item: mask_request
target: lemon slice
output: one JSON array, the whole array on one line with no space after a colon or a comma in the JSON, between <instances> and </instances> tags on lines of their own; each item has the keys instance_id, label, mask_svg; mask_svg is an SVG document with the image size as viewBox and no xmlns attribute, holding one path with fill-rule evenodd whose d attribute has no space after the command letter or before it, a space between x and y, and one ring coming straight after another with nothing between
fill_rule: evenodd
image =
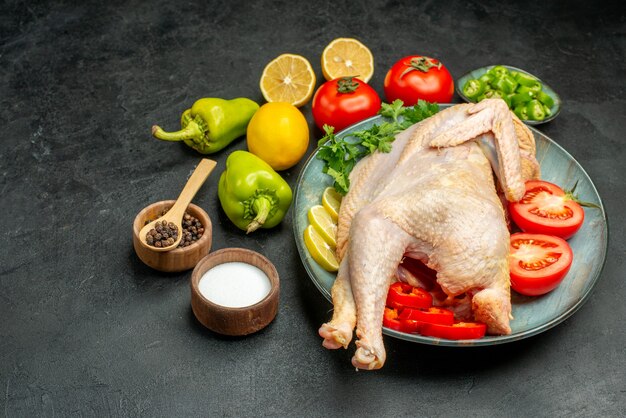
<instances>
[{"instance_id":1,"label":"lemon slice","mask_svg":"<svg viewBox=\"0 0 626 418\"><path fill-rule=\"evenodd\" d=\"M350 38L337 38L327 45L322 54L321 61L322 72L326 80L330 80L341 77L354 76L367 83L373 75L374 71L374 62L372 53L366 46L356 39Z\"/></svg>"},{"instance_id":2,"label":"lemon slice","mask_svg":"<svg viewBox=\"0 0 626 418\"><path fill-rule=\"evenodd\" d=\"M282 54L267 64L262 74L260 81L260 88L264 97L267 102L286 102L298 107L302 106L310 100L313 94L316 82L316 77L311 65L307 59L299 55L291 54Z\"/></svg>"},{"instance_id":3,"label":"lemon slice","mask_svg":"<svg viewBox=\"0 0 626 418\"><path fill-rule=\"evenodd\" d=\"M316 205L311 207L308 213L308 218L309 222L316 230L326 243L334 249L336 246L336 241L337 225L333 220L331 216L322 205Z\"/></svg>"},{"instance_id":4,"label":"lemon slice","mask_svg":"<svg viewBox=\"0 0 626 418\"><path fill-rule=\"evenodd\" d=\"M309 225L304 232L304 239L305 245L314 260L324 269L330 272L334 272L338 270L339 264L333 250L331 248L324 240L313 226L314 225Z\"/></svg>"},{"instance_id":5,"label":"lemon slice","mask_svg":"<svg viewBox=\"0 0 626 418\"><path fill-rule=\"evenodd\" d=\"M327 187L324 191L322 197L322 205L326 210L329 214L335 223L338 221L338 215L342 198L342 196L332 187Z\"/></svg>"}]
</instances>

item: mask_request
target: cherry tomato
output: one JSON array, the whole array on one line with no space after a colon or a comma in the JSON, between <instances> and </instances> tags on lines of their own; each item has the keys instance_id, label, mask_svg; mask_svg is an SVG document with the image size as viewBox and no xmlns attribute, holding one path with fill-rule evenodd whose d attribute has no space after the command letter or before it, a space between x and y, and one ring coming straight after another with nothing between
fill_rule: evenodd
<instances>
[{"instance_id":1,"label":"cherry tomato","mask_svg":"<svg viewBox=\"0 0 626 418\"><path fill-rule=\"evenodd\" d=\"M383 319L383 326L392 329L399 331L402 331L402 327L400 322L398 319L399 313L398 315L398 310L393 308L385 307Z\"/></svg>"},{"instance_id":2,"label":"cherry tomato","mask_svg":"<svg viewBox=\"0 0 626 418\"><path fill-rule=\"evenodd\" d=\"M439 61L429 57L415 55L405 57L396 62L387 73L384 82L384 90L387 101L390 103L397 99L403 100L405 106L413 106L421 99L431 102L450 103L454 92L454 82L449 70Z\"/></svg>"},{"instance_id":3,"label":"cherry tomato","mask_svg":"<svg viewBox=\"0 0 626 418\"><path fill-rule=\"evenodd\" d=\"M559 186L545 181L535 180L526 181L526 193L519 202L511 202L508 206L511 218L523 232L553 235L566 239L574 235L580 228L584 220L584 210L572 197L564 192Z\"/></svg>"},{"instance_id":4,"label":"cherry tomato","mask_svg":"<svg viewBox=\"0 0 626 418\"><path fill-rule=\"evenodd\" d=\"M511 281L511 287L518 293L529 296L536 296L544 294L556 288L562 281L570 269L573 258L573 253L568 243L559 237L541 234L517 233L511 235L509 264Z\"/></svg>"},{"instance_id":5,"label":"cherry tomato","mask_svg":"<svg viewBox=\"0 0 626 418\"><path fill-rule=\"evenodd\" d=\"M390 286L386 301L386 306L398 309L407 308L429 308L432 304L432 295L422 288L414 287L408 284L400 282L395 282Z\"/></svg>"},{"instance_id":6,"label":"cherry tomato","mask_svg":"<svg viewBox=\"0 0 626 418\"><path fill-rule=\"evenodd\" d=\"M474 339L482 338L486 332L486 324L475 322L456 322L452 325L434 324L424 323L420 331L422 335L439 338L455 340Z\"/></svg>"},{"instance_id":7,"label":"cherry tomato","mask_svg":"<svg viewBox=\"0 0 626 418\"><path fill-rule=\"evenodd\" d=\"M357 122L377 114L381 107L381 101L375 90L366 83L354 77L344 77L325 82L316 92L313 99L312 110L315 123L321 130L325 124L334 127L337 132Z\"/></svg>"}]
</instances>

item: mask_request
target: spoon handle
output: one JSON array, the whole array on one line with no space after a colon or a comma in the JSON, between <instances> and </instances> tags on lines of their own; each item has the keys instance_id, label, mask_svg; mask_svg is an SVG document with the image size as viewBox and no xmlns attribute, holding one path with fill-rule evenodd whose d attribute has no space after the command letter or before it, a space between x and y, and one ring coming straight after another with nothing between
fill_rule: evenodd
<instances>
[{"instance_id":1,"label":"spoon handle","mask_svg":"<svg viewBox=\"0 0 626 418\"><path fill-rule=\"evenodd\" d=\"M202 159L193 172L179 196L175 204L170 210L168 215L172 215L172 217L179 215L182 217L184 212L195 195L207 178L216 166L216 162L209 159Z\"/></svg>"}]
</instances>

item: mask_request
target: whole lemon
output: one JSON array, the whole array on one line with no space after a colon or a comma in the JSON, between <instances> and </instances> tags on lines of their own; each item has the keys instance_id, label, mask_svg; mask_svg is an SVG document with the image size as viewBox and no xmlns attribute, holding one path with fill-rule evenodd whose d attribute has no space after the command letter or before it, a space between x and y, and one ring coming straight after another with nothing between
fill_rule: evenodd
<instances>
[{"instance_id":1,"label":"whole lemon","mask_svg":"<svg viewBox=\"0 0 626 418\"><path fill-rule=\"evenodd\" d=\"M247 144L248 150L266 162L276 171L284 170L292 167L300 161L308 149L309 141L309 131L308 124L303 114L294 106L288 103L276 102L270 102L261 106L251 119L247 128Z\"/></svg>"}]
</instances>

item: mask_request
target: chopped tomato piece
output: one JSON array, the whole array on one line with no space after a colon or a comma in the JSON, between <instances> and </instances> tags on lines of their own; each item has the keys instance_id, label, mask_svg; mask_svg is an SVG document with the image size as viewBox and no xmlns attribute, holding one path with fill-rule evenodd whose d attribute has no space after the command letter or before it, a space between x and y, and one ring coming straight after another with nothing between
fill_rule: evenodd
<instances>
[{"instance_id":1,"label":"chopped tomato piece","mask_svg":"<svg viewBox=\"0 0 626 418\"><path fill-rule=\"evenodd\" d=\"M395 282L390 286L387 297L386 306L397 309L406 308L429 308L432 304L432 295L422 288L414 287L405 283L399 282Z\"/></svg>"},{"instance_id":2,"label":"chopped tomato piece","mask_svg":"<svg viewBox=\"0 0 626 418\"><path fill-rule=\"evenodd\" d=\"M559 237L541 234L516 233L511 235L509 265L511 281L511 287L518 293L529 296L537 296L549 292L558 286L567 274L573 261L573 254L571 248L567 242Z\"/></svg>"},{"instance_id":3,"label":"chopped tomato piece","mask_svg":"<svg viewBox=\"0 0 626 418\"><path fill-rule=\"evenodd\" d=\"M402 327L400 322L398 319L399 314L397 309L393 308L385 307L383 319L383 326L395 330L402 331Z\"/></svg>"},{"instance_id":4,"label":"chopped tomato piece","mask_svg":"<svg viewBox=\"0 0 626 418\"><path fill-rule=\"evenodd\" d=\"M407 308L402 310L399 317L400 320L414 320L422 322L439 324L450 325L454 324L454 313L448 309L436 307L430 307L426 309L415 309Z\"/></svg>"},{"instance_id":5,"label":"chopped tomato piece","mask_svg":"<svg viewBox=\"0 0 626 418\"><path fill-rule=\"evenodd\" d=\"M422 335L445 339L456 340L475 339L482 338L486 332L486 325L478 322L455 322L454 324L450 325L424 323L420 331Z\"/></svg>"},{"instance_id":6,"label":"chopped tomato piece","mask_svg":"<svg viewBox=\"0 0 626 418\"><path fill-rule=\"evenodd\" d=\"M553 235L566 239L572 237L582 226L584 219L584 210L571 193L566 193L557 185L541 180L526 181L526 192L520 201L509 203L508 207L512 219L522 231L530 233Z\"/></svg>"}]
</instances>

